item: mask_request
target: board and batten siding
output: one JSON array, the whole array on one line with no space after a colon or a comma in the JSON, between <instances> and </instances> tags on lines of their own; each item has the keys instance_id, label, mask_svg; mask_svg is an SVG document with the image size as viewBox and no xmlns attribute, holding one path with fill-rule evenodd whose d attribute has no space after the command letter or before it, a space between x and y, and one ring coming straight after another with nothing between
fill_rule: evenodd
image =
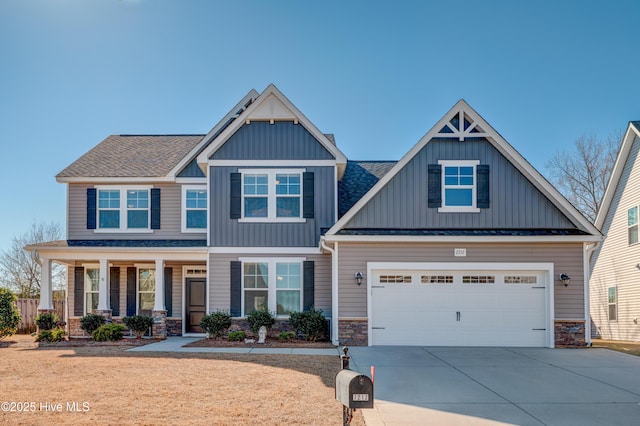
<instances>
[{"instance_id":1,"label":"board and batten siding","mask_svg":"<svg viewBox=\"0 0 640 426\"><path fill-rule=\"evenodd\" d=\"M229 214L230 198L230 174L238 171L238 167L210 167L210 195L214 206L209 213L209 219L211 236L210 241L211 246L220 247L317 247L321 234L321 229L330 227L334 224L335 210L335 198L334 167L326 166L300 168L314 173L315 218L305 218L305 222L295 223L241 222L237 219L231 219Z\"/></svg>"},{"instance_id":2,"label":"board and batten siding","mask_svg":"<svg viewBox=\"0 0 640 426\"><path fill-rule=\"evenodd\" d=\"M485 138L478 140L469 140L462 142L450 139L435 139L430 142L360 211L349 222L344 228L443 229L521 229L525 228L562 229L572 229L576 228L557 207L536 188L500 153ZM437 164L439 160L479 160L480 164L488 164L490 168L490 207L475 213L439 213L437 208L428 208L428 164Z\"/></svg>"},{"instance_id":3,"label":"board and batten siding","mask_svg":"<svg viewBox=\"0 0 640 426\"><path fill-rule=\"evenodd\" d=\"M96 232L92 229L87 229L87 188L92 188L96 185L88 184L79 184L69 183L68 188L68 217L67 221L68 239L78 240L125 239L172 239L201 240L206 239L206 231L195 233L182 233L181 228L182 202L182 184L152 184L153 188L161 188L161 227L150 232L139 233L131 232L120 232L114 233L102 232ZM127 184L118 184L117 186L126 188ZM139 185L131 182L132 186Z\"/></svg>"},{"instance_id":4,"label":"board and batten siding","mask_svg":"<svg viewBox=\"0 0 640 426\"><path fill-rule=\"evenodd\" d=\"M209 158L219 160L330 160L334 158L330 152L321 144L300 124L295 124L291 121L277 121L271 124L262 120L243 125Z\"/></svg>"},{"instance_id":5,"label":"board and batten siding","mask_svg":"<svg viewBox=\"0 0 640 426\"><path fill-rule=\"evenodd\" d=\"M218 310L230 311L230 262L239 260L239 258L251 257L256 258L304 257L308 261L315 261L314 270L315 274L314 285L314 305L316 309L322 309L326 317L331 317L331 256L321 254L313 255L297 255L293 254L278 256L270 256L262 254L254 254L248 253L243 255L233 254L209 254L209 262L208 277L210 290L209 297L209 308L212 313Z\"/></svg>"},{"instance_id":6,"label":"board and batten siding","mask_svg":"<svg viewBox=\"0 0 640 426\"><path fill-rule=\"evenodd\" d=\"M584 319L584 290L583 247L581 243L478 243L474 244L424 243L352 243L340 242L339 247L338 275L339 289L339 317L367 317L367 276L360 287L354 281L354 274L359 271L366 275L368 262L452 262L469 263L473 262L510 263L529 263L548 262L554 264L554 299L555 319ZM567 288L556 280L559 273L567 273L571 278L571 283ZM466 258L454 257L454 248L466 248Z\"/></svg>"},{"instance_id":7,"label":"board and batten siding","mask_svg":"<svg viewBox=\"0 0 640 426\"><path fill-rule=\"evenodd\" d=\"M600 248L596 250L591 260L592 268L590 283L590 294L591 314L595 329L602 338L618 340L640 340L640 266L640 243L629 245L627 214L629 208L640 205L640 138L635 138L624 167L612 200L608 215L604 221L602 229L605 239ZM608 307L608 287L617 287L617 320L609 322Z\"/></svg>"}]
</instances>

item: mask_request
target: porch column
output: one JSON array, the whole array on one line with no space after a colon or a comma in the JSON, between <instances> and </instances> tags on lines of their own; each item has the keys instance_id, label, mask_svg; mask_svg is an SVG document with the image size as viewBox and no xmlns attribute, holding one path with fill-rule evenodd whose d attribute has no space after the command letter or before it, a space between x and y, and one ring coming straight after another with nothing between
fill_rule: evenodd
<instances>
[{"instance_id":1,"label":"porch column","mask_svg":"<svg viewBox=\"0 0 640 426\"><path fill-rule=\"evenodd\" d=\"M164 288L164 260L156 260L155 277L155 296L154 311L165 311Z\"/></svg>"},{"instance_id":2,"label":"porch column","mask_svg":"<svg viewBox=\"0 0 640 426\"><path fill-rule=\"evenodd\" d=\"M110 310L108 297L109 297L108 291L109 273L108 260L102 259L100 260L99 281L99 295L97 311L105 311Z\"/></svg>"},{"instance_id":3,"label":"porch column","mask_svg":"<svg viewBox=\"0 0 640 426\"><path fill-rule=\"evenodd\" d=\"M40 301L38 307L38 311L53 311L52 298L52 274L51 263L50 259L46 258L41 258L41 271L40 294Z\"/></svg>"}]
</instances>

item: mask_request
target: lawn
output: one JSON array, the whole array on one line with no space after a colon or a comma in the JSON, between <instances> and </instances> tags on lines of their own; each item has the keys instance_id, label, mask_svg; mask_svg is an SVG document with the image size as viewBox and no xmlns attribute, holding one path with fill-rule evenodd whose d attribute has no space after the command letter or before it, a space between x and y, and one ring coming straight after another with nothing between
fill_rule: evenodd
<instances>
[{"instance_id":1,"label":"lawn","mask_svg":"<svg viewBox=\"0 0 640 426\"><path fill-rule=\"evenodd\" d=\"M0 424L162 424L217 425L240 424L265 425L315 424L319 425L342 424L342 406L334 399L334 377L340 367L339 358L327 356L264 355L196 353L154 353L126 352L127 347L94 346L90 347L38 348L30 336L12 336L0 342L0 405ZM356 412L352 425L364 425L361 413ZM24 412L6 411L20 409Z\"/></svg>"},{"instance_id":2,"label":"lawn","mask_svg":"<svg viewBox=\"0 0 640 426\"><path fill-rule=\"evenodd\" d=\"M604 348L626 353L631 355L640 356L640 342L619 341L596 339L592 339L593 347Z\"/></svg>"}]
</instances>

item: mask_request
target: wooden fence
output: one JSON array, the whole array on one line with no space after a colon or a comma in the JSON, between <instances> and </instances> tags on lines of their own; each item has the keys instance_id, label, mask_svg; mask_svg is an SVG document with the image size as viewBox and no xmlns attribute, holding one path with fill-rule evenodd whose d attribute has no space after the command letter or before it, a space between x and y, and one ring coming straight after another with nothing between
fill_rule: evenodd
<instances>
[{"instance_id":1,"label":"wooden fence","mask_svg":"<svg viewBox=\"0 0 640 426\"><path fill-rule=\"evenodd\" d=\"M39 303L39 299L17 299L17 308L19 309L21 316L21 322L17 333L26 334L36 331L35 317L37 316L37 308ZM53 307L56 313L61 320L65 320L65 300L53 300Z\"/></svg>"}]
</instances>

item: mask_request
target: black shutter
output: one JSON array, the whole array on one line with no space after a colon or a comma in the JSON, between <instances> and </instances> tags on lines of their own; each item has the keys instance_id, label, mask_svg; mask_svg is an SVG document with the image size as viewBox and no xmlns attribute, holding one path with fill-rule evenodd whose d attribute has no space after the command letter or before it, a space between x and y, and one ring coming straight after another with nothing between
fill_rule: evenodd
<instances>
[{"instance_id":1,"label":"black shutter","mask_svg":"<svg viewBox=\"0 0 640 426\"><path fill-rule=\"evenodd\" d=\"M151 188L151 229L160 229L161 223L161 209L160 192L160 188Z\"/></svg>"},{"instance_id":2,"label":"black shutter","mask_svg":"<svg viewBox=\"0 0 640 426\"><path fill-rule=\"evenodd\" d=\"M437 164L429 164L428 167L428 208L437 208L442 206L442 187L441 189L442 170L441 165Z\"/></svg>"},{"instance_id":3,"label":"black shutter","mask_svg":"<svg viewBox=\"0 0 640 426\"><path fill-rule=\"evenodd\" d=\"M303 261L303 310L308 311L314 304L314 282L315 278L314 267L314 261Z\"/></svg>"},{"instance_id":4,"label":"black shutter","mask_svg":"<svg viewBox=\"0 0 640 426\"><path fill-rule=\"evenodd\" d=\"M112 311L112 316L120 316L120 312L119 308L120 304L120 267L111 267L109 273L110 299L110 307Z\"/></svg>"},{"instance_id":5,"label":"black shutter","mask_svg":"<svg viewBox=\"0 0 640 426\"><path fill-rule=\"evenodd\" d=\"M96 229L96 217L97 213L96 208L96 202L97 192L95 188L87 188L87 203L86 210L87 216L86 225L87 229Z\"/></svg>"},{"instance_id":6,"label":"black shutter","mask_svg":"<svg viewBox=\"0 0 640 426\"><path fill-rule=\"evenodd\" d=\"M230 219L237 219L241 218L241 214L242 198L241 200L242 186L241 184L242 180L241 173L230 173Z\"/></svg>"},{"instance_id":7,"label":"black shutter","mask_svg":"<svg viewBox=\"0 0 640 426\"><path fill-rule=\"evenodd\" d=\"M314 172L304 172L303 175L303 218L314 218L315 203L314 184Z\"/></svg>"},{"instance_id":8,"label":"black shutter","mask_svg":"<svg viewBox=\"0 0 640 426\"><path fill-rule=\"evenodd\" d=\"M74 276L74 316L84 316L84 267L75 267Z\"/></svg>"},{"instance_id":9,"label":"black shutter","mask_svg":"<svg viewBox=\"0 0 640 426\"><path fill-rule=\"evenodd\" d=\"M127 311L125 315L130 316L136 315L136 277L137 271L135 267L127 267Z\"/></svg>"},{"instance_id":10,"label":"black shutter","mask_svg":"<svg viewBox=\"0 0 640 426\"><path fill-rule=\"evenodd\" d=\"M242 275L242 263L239 261L230 261L230 312L231 316L236 317L241 316L242 309L241 308L241 301L242 291L241 287Z\"/></svg>"},{"instance_id":11,"label":"black shutter","mask_svg":"<svg viewBox=\"0 0 640 426\"><path fill-rule=\"evenodd\" d=\"M172 315L172 267L164 267L164 288L165 304L165 308L167 311L167 317L171 317Z\"/></svg>"},{"instance_id":12,"label":"black shutter","mask_svg":"<svg viewBox=\"0 0 640 426\"><path fill-rule=\"evenodd\" d=\"M488 165L479 165L476 167L477 185L477 198L476 202L478 208L489 208L490 206L489 176L490 166Z\"/></svg>"}]
</instances>

